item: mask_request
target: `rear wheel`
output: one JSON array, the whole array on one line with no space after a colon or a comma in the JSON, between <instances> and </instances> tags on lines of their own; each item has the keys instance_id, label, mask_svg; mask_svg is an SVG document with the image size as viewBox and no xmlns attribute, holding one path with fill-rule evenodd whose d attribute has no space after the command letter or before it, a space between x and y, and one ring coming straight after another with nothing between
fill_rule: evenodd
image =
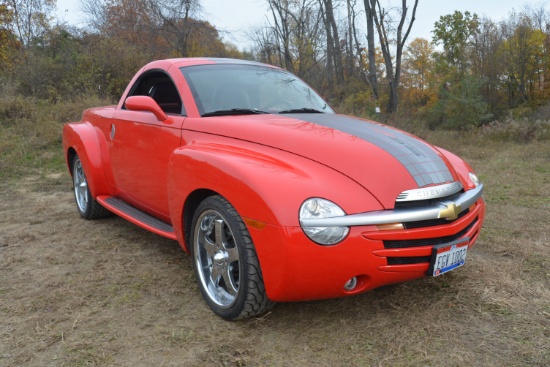
<instances>
[{"instance_id":1,"label":"rear wheel","mask_svg":"<svg viewBox=\"0 0 550 367\"><path fill-rule=\"evenodd\" d=\"M81 216L86 219L95 219L105 217L110 215L110 212L98 203L92 196L88 186L88 182L80 159L77 154L73 159L72 165L73 183L75 199L77 206L77 208Z\"/></svg>"},{"instance_id":2,"label":"rear wheel","mask_svg":"<svg viewBox=\"0 0 550 367\"><path fill-rule=\"evenodd\" d=\"M227 320L236 320L258 315L270 309L275 304L267 298L257 255L249 233L242 219L232 205L221 196L213 196L204 200L199 206L193 218L191 252L193 260L193 266L200 290L205 300L214 313Z\"/></svg>"}]
</instances>

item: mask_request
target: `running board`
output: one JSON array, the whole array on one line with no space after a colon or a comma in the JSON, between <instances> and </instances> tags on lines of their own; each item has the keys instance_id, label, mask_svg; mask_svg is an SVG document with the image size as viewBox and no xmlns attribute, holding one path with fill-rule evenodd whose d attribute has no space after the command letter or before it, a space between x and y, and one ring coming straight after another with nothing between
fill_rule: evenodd
<instances>
[{"instance_id":1,"label":"running board","mask_svg":"<svg viewBox=\"0 0 550 367\"><path fill-rule=\"evenodd\" d=\"M149 231L168 238L171 239L176 240L174 228L170 225L136 208L130 205L124 201L110 196L98 196L96 199L99 203L110 211L123 218Z\"/></svg>"}]
</instances>

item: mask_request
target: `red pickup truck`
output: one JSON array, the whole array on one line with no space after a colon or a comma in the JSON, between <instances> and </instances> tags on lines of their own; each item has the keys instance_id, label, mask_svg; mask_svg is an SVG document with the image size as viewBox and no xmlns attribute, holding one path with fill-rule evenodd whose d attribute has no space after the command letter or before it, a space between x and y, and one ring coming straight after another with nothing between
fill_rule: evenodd
<instances>
[{"instance_id":1,"label":"red pickup truck","mask_svg":"<svg viewBox=\"0 0 550 367\"><path fill-rule=\"evenodd\" d=\"M87 109L79 122L65 124L63 132L64 155L73 180L77 208L83 218L92 219L114 213L150 231L175 240L191 256L199 288L212 311L228 320L259 315L281 301L309 300L354 295L387 284L443 274L464 264L469 249L478 238L485 214L482 184L469 165L458 157L402 131L371 121L338 114L314 91L294 75L270 65L231 59L190 58L155 61L145 66L135 75L116 106Z\"/></svg>"}]
</instances>

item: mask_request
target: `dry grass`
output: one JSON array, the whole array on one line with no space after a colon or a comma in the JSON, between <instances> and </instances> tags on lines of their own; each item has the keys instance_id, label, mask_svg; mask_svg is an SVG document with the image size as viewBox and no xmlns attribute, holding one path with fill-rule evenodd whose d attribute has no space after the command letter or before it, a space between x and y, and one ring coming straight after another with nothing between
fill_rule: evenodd
<instances>
[{"instance_id":1,"label":"dry grass","mask_svg":"<svg viewBox=\"0 0 550 367\"><path fill-rule=\"evenodd\" d=\"M89 107L109 104L112 102L93 97L87 98L79 98L74 101L63 100L53 104L48 101L35 99L14 95L0 96L0 182L14 176L24 176L29 174L29 170L41 169L58 170L62 165L63 159L61 151L61 140L62 124L68 121L79 121L83 110Z\"/></svg>"},{"instance_id":2,"label":"dry grass","mask_svg":"<svg viewBox=\"0 0 550 367\"><path fill-rule=\"evenodd\" d=\"M380 289L356 297L314 302L280 304L266 316L240 322L225 322L212 314L201 298L194 280L190 260L175 242L153 235L116 217L92 222L81 220L77 214L70 189L70 180L60 164L20 177L12 176L0 184L0 366L424 366L550 366L550 143L536 142L526 145L493 142L480 135L463 135L456 133L426 133L424 137L467 158L487 184L488 213L484 230L465 267L439 278L430 278Z\"/></svg>"}]
</instances>

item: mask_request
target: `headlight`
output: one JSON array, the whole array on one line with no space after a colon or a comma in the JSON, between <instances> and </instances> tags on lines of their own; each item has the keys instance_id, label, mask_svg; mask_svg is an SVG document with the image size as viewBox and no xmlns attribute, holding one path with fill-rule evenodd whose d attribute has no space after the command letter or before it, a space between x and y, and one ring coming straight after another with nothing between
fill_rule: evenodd
<instances>
[{"instance_id":1,"label":"headlight","mask_svg":"<svg viewBox=\"0 0 550 367\"><path fill-rule=\"evenodd\" d=\"M305 219L310 219L329 218L347 215L339 206L332 202L321 198L312 198L305 201L301 206L299 214L300 220ZM349 232L349 227L302 227L303 231L310 239L319 244L324 245L333 245L343 240Z\"/></svg>"},{"instance_id":2,"label":"headlight","mask_svg":"<svg viewBox=\"0 0 550 367\"><path fill-rule=\"evenodd\" d=\"M471 180L477 188L480 184L481 184L481 182L477 175L473 174L475 173L470 172L469 175Z\"/></svg>"}]
</instances>

